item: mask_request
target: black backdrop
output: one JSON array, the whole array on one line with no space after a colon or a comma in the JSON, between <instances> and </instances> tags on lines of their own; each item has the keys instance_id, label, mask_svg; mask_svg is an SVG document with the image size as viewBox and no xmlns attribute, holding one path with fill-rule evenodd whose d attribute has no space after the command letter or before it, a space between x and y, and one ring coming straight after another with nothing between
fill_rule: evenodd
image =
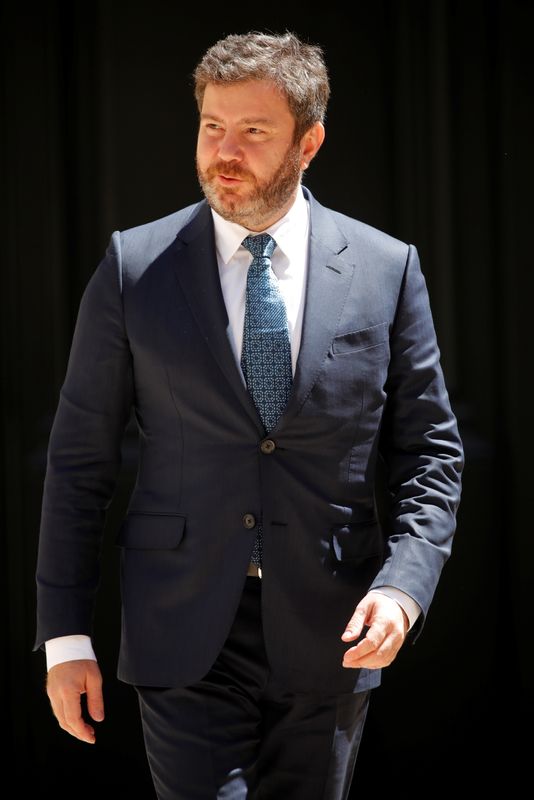
<instances>
[{"instance_id":1,"label":"black backdrop","mask_svg":"<svg viewBox=\"0 0 534 800\"><path fill-rule=\"evenodd\" d=\"M325 143L305 182L322 202L418 245L429 287L447 381L465 443L467 463L457 536L422 637L388 669L373 701L350 796L369 789L380 797L393 790L421 797L431 788L478 785L485 777L515 779L522 765L520 724L529 694L532 592L527 592L532 560L532 406L528 369L532 367L531 326L532 263L525 254L532 213L532 33L534 17L532 0L393 0L353 1L350 20L346 6L331 4L319 10L274 2L259 8L232 3L211 12L199 4L184 18L182 3L170 0L17 3L6 0L1 20L3 70L1 139L2 231L2 515L0 598L2 728L8 735L8 774L15 772L18 792L31 788L58 798L94 796L97 792L137 798L152 797L133 692L114 678L120 624L113 529L125 505L135 468L135 434L129 430L124 447L124 467L110 516L96 626L96 645L106 681L107 721L100 728L96 748L74 741L56 727L44 694L44 656L31 653L34 631L34 568L47 439L64 371L78 303L87 279L102 256L111 233L166 214L200 197L193 166L196 122L190 75L205 48L228 32L289 29L324 47L333 85Z\"/></svg>"}]
</instances>

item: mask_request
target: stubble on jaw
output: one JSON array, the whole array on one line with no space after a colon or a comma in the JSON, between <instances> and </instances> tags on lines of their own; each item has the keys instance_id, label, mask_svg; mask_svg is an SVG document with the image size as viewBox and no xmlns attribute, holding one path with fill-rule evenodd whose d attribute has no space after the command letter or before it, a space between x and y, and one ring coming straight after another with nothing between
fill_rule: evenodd
<instances>
[{"instance_id":1,"label":"stubble on jaw","mask_svg":"<svg viewBox=\"0 0 534 800\"><path fill-rule=\"evenodd\" d=\"M260 182L251 172L238 166L232 166L223 162L217 162L203 172L196 162L199 183L208 203L220 216L229 221L237 223L252 230L260 230L268 226L279 211L281 212L287 206L300 182L301 176L301 155L299 146L293 144L287 150L279 167L269 180ZM231 187L215 187L216 176L221 173L229 177L244 178L252 188L248 196L243 198Z\"/></svg>"}]
</instances>

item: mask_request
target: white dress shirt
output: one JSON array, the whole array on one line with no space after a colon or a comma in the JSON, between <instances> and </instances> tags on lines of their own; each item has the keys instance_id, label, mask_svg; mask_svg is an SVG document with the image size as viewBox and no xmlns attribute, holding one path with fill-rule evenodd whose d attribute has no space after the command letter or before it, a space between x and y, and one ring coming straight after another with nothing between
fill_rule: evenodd
<instances>
[{"instance_id":1,"label":"white dress shirt","mask_svg":"<svg viewBox=\"0 0 534 800\"><path fill-rule=\"evenodd\" d=\"M263 232L268 233L275 239L277 246L272 255L272 268L278 280L280 291L285 304L290 337L293 375L295 371L301 341L308 259L309 221L309 204L300 190L294 203L285 216ZM240 225L226 220L212 210L218 266L223 296L229 319L230 340L237 362L240 363L244 322L247 274L253 255L240 243L249 235L254 233ZM48 640L45 644L48 669L57 664L68 660L87 659L96 660L90 637L85 635L70 635ZM395 587L386 586L373 590L393 598L404 610L412 627L421 611L419 605L409 596Z\"/></svg>"},{"instance_id":2,"label":"white dress shirt","mask_svg":"<svg viewBox=\"0 0 534 800\"><path fill-rule=\"evenodd\" d=\"M307 269L307 244L309 237L309 209L303 193L299 191L295 202L285 216L263 232L268 233L275 239L277 245L271 258L272 268L278 280L279 289L285 304L290 337L293 375L295 370L301 339ZM243 335L247 274L253 256L241 243L252 232L238 224L229 222L212 210L215 232L216 250L222 291L229 319L230 337L236 360L240 362Z\"/></svg>"}]
</instances>

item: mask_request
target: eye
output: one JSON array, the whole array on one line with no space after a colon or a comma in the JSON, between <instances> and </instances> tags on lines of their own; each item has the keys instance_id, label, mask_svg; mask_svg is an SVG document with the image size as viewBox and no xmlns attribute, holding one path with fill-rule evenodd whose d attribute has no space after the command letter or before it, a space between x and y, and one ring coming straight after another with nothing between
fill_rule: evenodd
<instances>
[{"instance_id":1,"label":"eye","mask_svg":"<svg viewBox=\"0 0 534 800\"><path fill-rule=\"evenodd\" d=\"M254 127L251 127L247 129L247 132L252 135L259 135L264 133L264 131L258 128Z\"/></svg>"}]
</instances>

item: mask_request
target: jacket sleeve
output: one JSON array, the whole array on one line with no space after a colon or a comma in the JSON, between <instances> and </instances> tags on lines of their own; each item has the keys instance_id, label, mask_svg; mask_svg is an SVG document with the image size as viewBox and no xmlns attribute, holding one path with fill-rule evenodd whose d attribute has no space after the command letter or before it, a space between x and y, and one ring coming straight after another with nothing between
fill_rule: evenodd
<instances>
[{"instance_id":1,"label":"jacket sleeve","mask_svg":"<svg viewBox=\"0 0 534 800\"><path fill-rule=\"evenodd\" d=\"M382 423L379 449L385 465L389 500L389 525L383 566L370 588L388 585L396 587L412 597L423 611L412 630L412 637L416 638L421 629L444 564L450 555L461 489L461 474L463 467L463 450L456 420L451 408L440 364L440 358L425 281L421 271L416 248L410 246L391 335L391 359L386 387L387 399Z\"/></svg>"},{"instance_id":2,"label":"jacket sleeve","mask_svg":"<svg viewBox=\"0 0 534 800\"><path fill-rule=\"evenodd\" d=\"M122 437L131 412L133 389L131 356L124 324L121 291L120 234L114 233L105 256L90 280L81 301L66 374L49 441L47 468L44 486L37 567L37 626L35 650L50 638L71 634L91 634L94 602L99 580L99 559L106 512L113 495L120 466Z\"/></svg>"}]
</instances>

